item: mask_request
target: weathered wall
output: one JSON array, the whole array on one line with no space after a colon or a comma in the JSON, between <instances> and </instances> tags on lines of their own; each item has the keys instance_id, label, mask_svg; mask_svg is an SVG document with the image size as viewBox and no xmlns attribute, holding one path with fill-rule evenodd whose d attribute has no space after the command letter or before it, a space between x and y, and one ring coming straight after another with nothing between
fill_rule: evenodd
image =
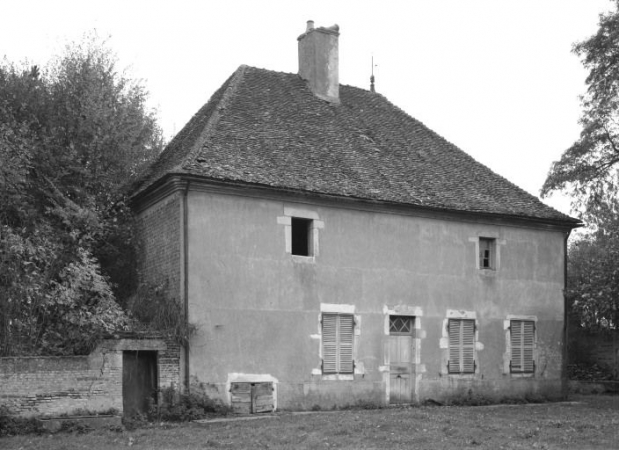
<instances>
[{"instance_id":1,"label":"weathered wall","mask_svg":"<svg viewBox=\"0 0 619 450\"><path fill-rule=\"evenodd\" d=\"M165 284L166 292L170 298L181 299L181 269L182 265L181 256L181 242L182 237L181 230L182 211L181 204L181 193L177 192L138 214L139 235L141 239L140 250L139 269L144 281L154 285Z\"/></svg>"},{"instance_id":2,"label":"weathered wall","mask_svg":"<svg viewBox=\"0 0 619 450\"><path fill-rule=\"evenodd\" d=\"M159 340L146 340L124 339L103 341L89 356L57 357L14 357L0 358L0 405L6 406L14 413L26 416L37 415L57 415L65 413L72 413L76 410L103 411L113 408L122 413L123 407L122 387L123 373L123 350L159 350L159 386L179 385L179 357L178 346L168 345Z\"/></svg>"},{"instance_id":3,"label":"weathered wall","mask_svg":"<svg viewBox=\"0 0 619 450\"><path fill-rule=\"evenodd\" d=\"M122 410L122 353L98 351L88 356L68 357L17 357L0 359L0 403L9 407L11 411L23 415L56 414L67 413L77 409L86 409L96 411L102 411L111 408Z\"/></svg>"},{"instance_id":4,"label":"weathered wall","mask_svg":"<svg viewBox=\"0 0 619 450\"><path fill-rule=\"evenodd\" d=\"M230 380L239 375L270 376L275 382L279 408L300 408L351 404L361 401L386 402L389 377L385 348L387 337L386 315L405 311L417 316L415 401L462 393L513 395L535 392L558 396L560 389L563 336L563 253L564 237L563 233L500 225L433 219L400 214L337 208L321 204L299 203L193 191L189 193L189 314L199 331L190 344L190 372L210 385L212 394L227 400ZM352 305L358 323L355 338L355 380L332 380L320 373L320 304ZM478 325L476 358L478 367L475 375L447 375L446 370L445 322L449 311L473 313ZM537 321L536 371L535 376L511 375L505 365L506 341L505 322L509 315L534 316ZM295 211L307 214L319 222L317 255L313 258L295 257L286 252L286 217ZM497 238L499 267L497 271L479 270L476 244L480 236Z\"/></svg>"}]
</instances>

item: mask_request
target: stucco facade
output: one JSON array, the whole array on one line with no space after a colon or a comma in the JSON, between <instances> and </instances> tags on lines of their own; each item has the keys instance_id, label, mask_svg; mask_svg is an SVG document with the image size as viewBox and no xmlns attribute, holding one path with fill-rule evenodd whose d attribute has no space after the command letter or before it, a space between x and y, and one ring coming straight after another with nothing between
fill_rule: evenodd
<instances>
[{"instance_id":1,"label":"stucco facade","mask_svg":"<svg viewBox=\"0 0 619 450\"><path fill-rule=\"evenodd\" d=\"M478 162L374 91L339 84L339 26L317 28L311 20L298 40L299 71L295 75L241 65L174 138L136 186L131 199L140 214L145 243L142 272L145 280L168 281L169 294L183 303L185 318L197 330L183 350L183 379L195 375L216 396L240 412L264 412L275 408L302 409L365 404L411 403L470 395L497 397L532 395L560 396L563 383L565 252L567 234L581 223L549 207Z\"/></svg>"},{"instance_id":2,"label":"stucco facade","mask_svg":"<svg viewBox=\"0 0 619 450\"><path fill-rule=\"evenodd\" d=\"M175 242L187 242L186 262L178 260L178 267L187 266L187 282L177 296L186 300L189 321L198 329L187 349L188 374L207 384L210 394L229 404L234 400L230 389L234 382L272 383L275 407L289 409L327 408L361 403L388 404L395 380L391 358L389 317L410 317L414 328L410 342L410 370L403 390L410 390L410 402L476 394L495 398L533 394L560 396L562 384L564 257L565 230L473 215L439 213L420 209L382 206L368 203L239 190L214 189L203 183L193 183L169 195L185 197L171 213L185 221ZM354 315L353 374L323 374L321 314L341 312ZM447 325L451 317L475 320L474 373L448 374L449 344ZM534 373L516 374L510 372L510 319L526 319L535 323ZM312 257L290 254L290 217L300 217L312 220ZM496 240L495 268L480 268L479 237ZM169 249L178 256L186 254L180 249Z\"/></svg>"}]
</instances>

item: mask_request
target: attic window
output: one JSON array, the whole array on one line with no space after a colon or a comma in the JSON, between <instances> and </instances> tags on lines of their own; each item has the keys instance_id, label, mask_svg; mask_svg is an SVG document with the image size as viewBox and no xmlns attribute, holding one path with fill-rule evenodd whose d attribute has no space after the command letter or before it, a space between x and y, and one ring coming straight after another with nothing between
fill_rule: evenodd
<instances>
[{"instance_id":1,"label":"attic window","mask_svg":"<svg viewBox=\"0 0 619 450\"><path fill-rule=\"evenodd\" d=\"M291 250L292 255L305 256L312 256L311 247L312 249L312 219L308 219L295 217L291 217Z\"/></svg>"},{"instance_id":2,"label":"attic window","mask_svg":"<svg viewBox=\"0 0 619 450\"><path fill-rule=\"evenodd\" d=\"M479 237L479 269L496 270L496 239L492 238Z\"/></svg>"}]
</instances>

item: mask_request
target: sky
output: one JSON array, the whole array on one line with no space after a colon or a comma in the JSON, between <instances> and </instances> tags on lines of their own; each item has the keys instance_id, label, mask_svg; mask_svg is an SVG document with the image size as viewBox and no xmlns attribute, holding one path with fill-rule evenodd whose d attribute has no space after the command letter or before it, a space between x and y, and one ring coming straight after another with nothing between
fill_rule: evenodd
<instances>
[{"instance_id":1,"label":"sky","mask_svg":"<svg viewBox=\"0 0 619 450\"><path fill-rule=\"evenodd\" d=\"M596 33L599 14L614 9L610 0L326 0L303 1L289 0L181 0L169 1L0 0L0 56L14 62L27 61L43 66L55 55L61 54L67 43L80 40L86 33L97 32L118 55L120 68L127 68L130 76L141 80L150 94L150 105L156 108L166 137L171 139L241 64L290 73L298 72L297 37L305 31L307 20L313 20L316 27L339 24L340 83L369 89L369 79L373 68L377 92L488 167L537 197L551 165L579 136L580 96L585 92L587 72L571 49L573 44ZM565 213L569 213L569 199L559 194L543 201Z\"/></svg>"}]
</instances>

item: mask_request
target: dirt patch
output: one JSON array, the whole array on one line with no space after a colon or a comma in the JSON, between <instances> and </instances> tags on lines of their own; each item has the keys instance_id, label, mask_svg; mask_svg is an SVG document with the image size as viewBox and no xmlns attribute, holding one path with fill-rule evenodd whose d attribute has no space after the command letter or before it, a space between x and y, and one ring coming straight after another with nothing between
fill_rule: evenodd
<instances>
[{"instance_id":1,"label":"dirt patch","mask_svg":"<svg viewBox=\"0 0 619 450\"><path fill-rule=\"evenodd\" d=\"M617 448L619 416L619 396L576 396L568 403L529 405L504 405L493 407L415 407L372 410L354 410L300 415L288 413L278 413L278 420L255 420L199 424L159 425L130 432L97 431L84 435L24 436L3 439L0 446L9 449L83 449L113 449L130 447L137 449L201 449L205 448L256 449L305 449L326 448L363 449L397 449L422 448L430 450L452 448L473 449L602 449Z\"/></svg>"}]
</instances>

